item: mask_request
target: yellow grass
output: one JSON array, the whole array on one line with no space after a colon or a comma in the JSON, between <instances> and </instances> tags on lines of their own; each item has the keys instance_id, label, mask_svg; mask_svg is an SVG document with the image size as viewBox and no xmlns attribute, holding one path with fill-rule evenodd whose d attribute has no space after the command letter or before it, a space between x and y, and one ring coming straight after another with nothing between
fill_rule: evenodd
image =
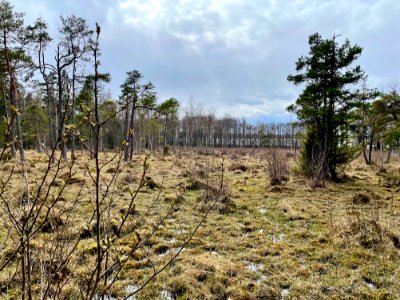
<instances>
[{"instance_id":1,"label":"yellow grass","mask_svg":"<svg viewBox=\"0 0 400 300\"><path fill-rule=\"evenodd\" d=\"M265 170L266 164L263 151L237 150L225 154L225 177L235 209L229 212L213 210L189 245L172 265L147 287L137 295L137 299L254 299L335 299L339 298L396 299L400 297L400 251L398 241L400 234L400 199L399 186L384 187L384 176L378 175L381 166L366 166L360 158L345 169L346 179L341 183L329 183L325 189L311 189L306 179L291 173L289 182L281 189L271 189ZM159 194L159 199L148 218L138 231L141 236L149 232L159 213L165 212L170 204L175 200L194 178L205 180L204 175L220 174L221 152L208 155L182 150L168 157L151 156L148 175L160 188L145 187L135 202L137 213L133 213L129 221L133 223ZM111 294L118 299L142 283L157 268L166 262L188 236L202 217L201 190L187 190L180 201L179 209L166 220L146 247L130 258ZM71 208L73 212L67 234L72 238L80 233L85 226L89 228L90 215L93 210L92 183L87 173L95 164L84 154L79 157L72 171L73 175L57 209ZM121 217L116 212L126 207L130 197L129 191L137 186L141 175L144 156L135 156L134 162L123 163L113 200L113 218L117 224ZM35 182L40 182L46 168L46 156L29 151L28 172L31 189L35 189ZM86 238L79 243L76 256L89 263L93 260L96 245L93 238ZM4 196L19 199L26 188L21 178L21 173L15 173ZM13 246L9 241L1 247L7 236L5 215L0 212L0 257L5 257ZM119 241L115 248L122 253L136 243L137 237L132 234ZM51 235L42 232L33 242L32 247L44 251ZM53 184L52 192L55 196L68 176L67 164ZM0 162L0 177L5 178L12 168L21 168L18 162ZM396 160L390 165L385 165L386 172L395 175L399 172L400 163ZM75 263L73 277L85 276L85 266ZM0 287L6 282L12 268L7 268L0 275ZM102 174L104 180L111 180L113 165L109 165ZM71 206L80 188L86 190L76 207ZM356 193L364 193L368 199L367 203L354 201ZM12 289L0 295L10 298L18 292ZM110 159L112 154L107 152L101 159ZM65 289L66 294L75 287L71 286ZM244 172L238 165L246 166Z\"/></svg>"}]
</instances>

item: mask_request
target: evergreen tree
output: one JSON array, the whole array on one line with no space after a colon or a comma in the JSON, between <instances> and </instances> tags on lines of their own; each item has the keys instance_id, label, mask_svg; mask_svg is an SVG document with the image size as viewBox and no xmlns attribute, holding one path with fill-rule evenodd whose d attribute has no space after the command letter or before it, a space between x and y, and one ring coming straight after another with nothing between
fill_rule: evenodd
<instances>
[{"instance_id":1,"label":"evergreen tree","mask_svg":"<svg viewBox=\"0 0 400 300\"><path fill-rule=\"evenodd\" d=\"M87 75L85 79L83 86L76 98L76 110L75 123L68 125L68 129L73 129L72 131L79 128L74 134L78 135L81 142L91 149L94 147L93 142L94 135L93 128L88 124L88 120L94 117L93 114L95 106L95 97L94 93L95 83L95 75ZM111 78L110 73L102 73L97 75L97 89L101 91L102 84L110 82ZM100 117L103 118L103 116L100 109ZM104 145L101 140L102 148ZM99 110L101 107L99 103ZM111 124L112 120L109 120ZM107 116L109 119L110 115Z\"/></svg>"},{"instance_id":2,"label":"evergreen tree","mask_svg":"<svg viewBox=\"0 0 400 300\"><path fill-rule=\"evenodd\" d=\"M163 136L164 142L163 155L166 155L168 151L168 129L169 121L173 120L173 119L177 118L177 114L179 106L179 101L174 98L169 98L159 105L157 109L157 112L164 117L164 129Z\"/></svg>"},{"instance_id":3,"label":"evergreen tree","mask_svg":"<svg viewBox=\"0 0 400 300\"><path fill-rule=\"evenodd\" d=\"M377 138L379 133L382 121L382 115L376 110L377 106L373 100L377 98L380 94L377 90L371 89L368 88L366 79L365 77L359 96L359 108L354 112L354 116L353 125L351 128L354 133L357 137L357 142L362 145L364 160L369 166L372 162L372 151L373 145Z\"/></svg>"},{"instance_id":4,"label":"evergreen tree","mask_svg":"<svg viewBox=\"0 0 400 300\"><path fill-rule=\"evenodd\" d=\"M9 101L8 105L9 115L7 122L9 123L11 131L9 141L11 148L11 153L14 158L16 156L16 152L14 142L17 143L21 160L25 160L22 131L20 124L20 115L18 101L19 98L18 93L17 70L21 68L21 63L23 64L30 63L30 57L25 52L23 46L22 33L24 29L24 20L23 18L24 14L13 11L14 7L7 1L0 1L0 31L1 39L0 52L6 68L6 74L8 78L9 88Z\"/></svg>"},{"instance_id":5,"label":"evergreen tree","mask_svg":"<svg viewBox=\"0 0 400 300\"><path fill-rule=\"evenodd\" d=\"M382 145L383 143L388 151L387 163L389 162L391 153L394 149L398 149L400 146L400 96L397 90L393 90L388 93L383 95L381 99L374 102L375 113L382 115L381 119L379 124L381 129Z\"/></svg>"},{"instance_id":6,"label":"evergreen tree","mask_svg":"<svg viewBox=\"0 0 400 300\"><path fill-rule=\"evenodd\" d=\"M48 120L48 116L46 113L45 107L44 109L37 100L33 103L28 105L24 111L21 115L21 126L23 130L23 134L25 147L30 148L35 147L40 153L42 150L42 144L44 141L44 139L48 132L48 126L47 128Z\"/></svg>"},{"instance_id":7,"label":"evergreen tree","mask_svg":"<svg viewBox=\"0 0 400 300\"><path fill-rule=\"evenodd\" d=\"M71 99L72 97L71 109L69 119L71 124L75 124L76 96L76 87L78 79L78 67L80 60L87 61L89 57L86 57L89 52L91 44L91 38L93 31L89 29L85 19L72 15L65 18L61 16L61 23L60 32L62 36L61 44L65 49L67 53L71 55L70 60L72 62L71 87ZM75 145L75 136L73 133L71 140L72 143L71 148L71 157L74 157Z\"/></svg>"},{"instance_id":8,"label":"evergreen tree","mask_svg":"<svg viewBox=\"0 0 400 300\"><path fill-rule=\"evenodd\" d=\"M127 72L127 78L121 86L121 94L120 98L121 100L120 104L124 107L125 111L124 122L124 137L128 147L125 148L124 159L126 161L131 160L133 156L134 127L135 121L135 114L137 113L137 109L153 109L155 106L156 98L154 90L154 85L150 82L146 84L141 84L142 75L138 70L135 70Z\"/></svg>"},{"instance_id":9,"label":"evergreen tree","mask_svg":"<svg viewBox=\"0 0 400 300\"><path fill-rule=\"evenodd\" d=\"M102 141L101 141L103 149L116 149L122 143L121 128L119 121L117 117L118 111L117 103L112 100L106 100L99 105L99 112L101 121L108 120L104 125L102 129Z\"/></svg>"},{"instance_id":10,"label":"evergreen tree","mask_svg":"<svg viewBox=\"0 0 400 300\"><path fill-rule=\"evenodd\" d=\"M354 86L364 78L364 73L359 66L352 67L353 62L361 55L362 48L357 45L353 45L347 40L340 46L335 35L330 39L324 39L317 33L309 37L310 50L309 55L300 57L296 64L297 75L288 75L288 80L296 85L306 84L305 88L297 100L295 105L290 106L288 110L296 113L299 119L307 125L307 132L304 143L302 166L304 171L313 174L317 165L324 170L325 175L330 174L332 179L337 179L337 166L347 162L354 156L354 152L349 143L349 128L353 110L359 103Z\"/></svg>"}]
</instances>

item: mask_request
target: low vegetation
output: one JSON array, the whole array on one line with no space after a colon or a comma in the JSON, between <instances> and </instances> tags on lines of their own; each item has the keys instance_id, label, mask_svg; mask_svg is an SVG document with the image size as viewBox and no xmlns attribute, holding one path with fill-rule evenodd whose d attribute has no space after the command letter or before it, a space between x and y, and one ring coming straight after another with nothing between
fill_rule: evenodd
<instances>
[{"instance_id":1,"label":"low vegetation","mask_svg":"<svg viewBox=\"0 0 400 300\"><path fill-rule=\"evenodd\" d=\"M272 189L265 162L267 150L233 150L226 151L209 151L206 156L201 152L180 150L164 158L161 153L149 157L145 184L128 213L128 205L132 190L140 184L140 179L127 182L125 178L141 178L144 156L137 157L134 161L122 164L119 172L111 216L104 230L115 233L121 217L127 212L129 227L145 215L149 218L135 231L128 231L115 245L115 253L127 253L131 247L151 229L158 216L168 212L174 202L172 212L140 249L128 257L118 276L118 280L106 295L120 300L138 288L157 270L179 251L180 247L191 234L204 214L204 208L220 191L223 195L210 212L207 218L181 253L158 277L136 295L137 299L253 299L310 298L344 298L393 299L400 293L399 268L400 242L400 210L399 185L385 186L387 174L398 175L400 163L396 158L382 170L378 165L367 166L359 158L346 168L343 183L327 183L326 189L311 188L309 180L293 172L296 166L292 157L281 150L279 155L287 160L291 170L284 186L277 185ZM85 154L78 154L70 181L64 170L58 179L67 182L67 188L61 195L53 214L43 219L41 230L31 242L33 264L38 272L33 272L33 289L38 298L43 287L43 273L56 278L60 285L62 298L75 293L96 255L95 227L89 216L92 210L90 195L81 192L91 185L85 171L92 163ZM20 287L14 258L13 262L0 272L1 294L9 299L19 299ZM51 247L57 247L59 238L77 242L76 250L65 267L54 271L59 256L50 257ZM28 151L27 156L29 162L28 175L32 181L41 178L46 167L46 155ZM0 263L8 259L13 252L15 243L8 233L6 215L2 212ZM0 162L1 177L6 179L11 169L19 169L19 161ZM12 187L6 195L20 195L22 185L19 172L10 181ZM51 193L57 193L63 184L57 180ZM224 191L218 188L223 173ZM108 160L112 153L101 155L101 160ZM65 250L72 246L65 242ZM79 202L73 202L80 193Z\"/></svg>"}]
</instances>

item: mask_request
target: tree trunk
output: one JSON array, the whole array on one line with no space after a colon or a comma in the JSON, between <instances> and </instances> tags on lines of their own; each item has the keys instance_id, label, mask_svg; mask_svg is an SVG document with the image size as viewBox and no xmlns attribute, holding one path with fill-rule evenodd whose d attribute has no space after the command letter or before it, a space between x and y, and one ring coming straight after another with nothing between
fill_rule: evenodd
<instances>
[{"instance_id":1,"label":"tree trunk","mask_svg":"<svg viewBox=\"0 0 400 300\"><path fill-rule=\"evenodd\" d=\"M127 101L126 99L127 103L125 110L125 130L124 135L126 143L128 143L125 147L124 156L124 160L126 163L129 159L129 108L128 99Z\"/></svg>"},{"instance_id":2,"label":"tree trunk","mask_svg":"<svg viewBox=\"0 0 400 300\"><path fill-rule=\"evenodd\" d=\"M167 153L166 154L167 150L167 114L165 117L164 133L163 136L164 134L164 142L163 151L163 155L164 157Z\"/></svg>"},{"instance_id":3,"label":"tree trunk","mask_svg":"<svg viewBox=\"0 0 400 300\"><path fill-rule=\"evenodd\" d=\"M55 149L56 145L56 128L54 128L54 123L52 111L52 108L54 108L54 101L53 96L51 92L47 76L43 76L45 81L46 86L47 102L48 125L49 128L50 146L52 150ZM53 154L51 157L51 163L55 163L55 158Z\"/></svg>"},{"instance_id":4,"label":"tree trunk","mask_svg":"<svg viewBox=\"0 0 400 300\"><path fill-rule=\"evenodd\" d=\"M369 142L368 157L368 163L367 163L368 165L372 164L372 153L373 145L374 135L372 131L371 134Z\"/></svg>"},{"instance_id":5,"label":"tree trunk","mask_svg":"<svg viewBox=\"0 0 400 300\"><path fill-rule=\"evenodd\" d=\"M74 58L73 64L72 83L72 99L71 118L71 123L74 124L75 120L75 90L76 72L76 61ZM71 159L74 159L75 153L75 136L76 135L72 134L71 157Z\"/></svg>"},{"instance_id":6,"label":"tree trunk","mask_svg":"<svg viewBox=\"0 0 400 300\"><path fill-rule=\"evenodd\" d=\"M12 122L13 115L12 114L11 108L11 104L10 104L6 102L6 93L4 89L3 92L5 106L5 110L8 123L9 121L9 126L10 132L6 141L7 142L10 144L10 149L11 155L12 157L16 157L16 150L14 142L15 140L15 135L14 122ZM11 97L11 90L10 92L10 99Z\"/></svg>"},{"instance_id":7,"label":"tree trunk","mask_svg":"<svg viewBox=\"0 0 400 300\"><path fill-rule=\"evenodd\" d=\"M133 156L134 146L133 144L134 140L134 118L136 107L136 98L132 105L131 115L130 118L130 123L129 142L129 160L132 160Z\"/></svg>"},{"instance_id":8,"label":"tree trunk","mask_svg":"<svg viewBox=\"0 0 400 300\"><path fill-rule=\"evenodd\" d=\"M63 159L66 160L68 159L64 139L65 112L63 114L63 97L62 76L62 68L60 64L61 62L60 53L60 49L58 45L57 52L57 72L58 94L58 101L59 99L58 108L59 121L58 124L58 141L60 144L60 151L61 149Z\"/></svg>"},{"instance_id":9,"label":"tree trunk","mask_svg":"<svg viewBox=\"0 0 400 300\"><path fill-rule=\"evenodd\" d=\"M364 127L366 126L363 126L362 135L362 141L363 155L365 162L368 165L370 165L370 162L368 158L366 150L365 137L365 131Z\"/></svg>"},{"instance_id":10,"label":"tree trunk","mask_svg":"<svg viewBox=\"0 0 400 300\"><path fill-rule=\"evenodd\" d=\"M388 153L385 163L389 163L390 161L392 151L393 150L389 148L388 151Z\"/></svg>"}]
</instances>

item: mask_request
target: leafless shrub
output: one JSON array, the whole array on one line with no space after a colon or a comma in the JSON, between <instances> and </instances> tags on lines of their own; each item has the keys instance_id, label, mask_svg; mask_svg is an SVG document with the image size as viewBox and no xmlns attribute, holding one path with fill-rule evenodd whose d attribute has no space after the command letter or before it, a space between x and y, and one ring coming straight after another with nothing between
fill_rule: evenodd
<instances>
[{"instance_id":1,"label":"leafless shrub","mask_svg":"<svg viewBox=\"0 0 400 300\"><path fill-rule=\"evenodd\" d=\"M197 179L191 183L191 187L195 186L197 190L198 189L204 190L202 194L198 199L200 203L200 211L205 211L210 208L210 203L212 203L212 209L222 214L231 213L236 209L236 205L232 199L231 193L231 189L227 183L225 165L225 159L224 155L221 155L221 164L218 172L213 173L207 172L206 182Z\"/></svg>"},{"instance_id":2,"label":"leafless shrub","mask_svg":"<svg viewBox=\"0 0 400 300\"><path fill-rule=\"evenodd\" d=\"M274 186L279 185L286 184L289 179L289 168L287 160L285 156L276 148L269 148L267 156L267 171L270 180L270 184Z\"/></svg>"}]
</instances>

